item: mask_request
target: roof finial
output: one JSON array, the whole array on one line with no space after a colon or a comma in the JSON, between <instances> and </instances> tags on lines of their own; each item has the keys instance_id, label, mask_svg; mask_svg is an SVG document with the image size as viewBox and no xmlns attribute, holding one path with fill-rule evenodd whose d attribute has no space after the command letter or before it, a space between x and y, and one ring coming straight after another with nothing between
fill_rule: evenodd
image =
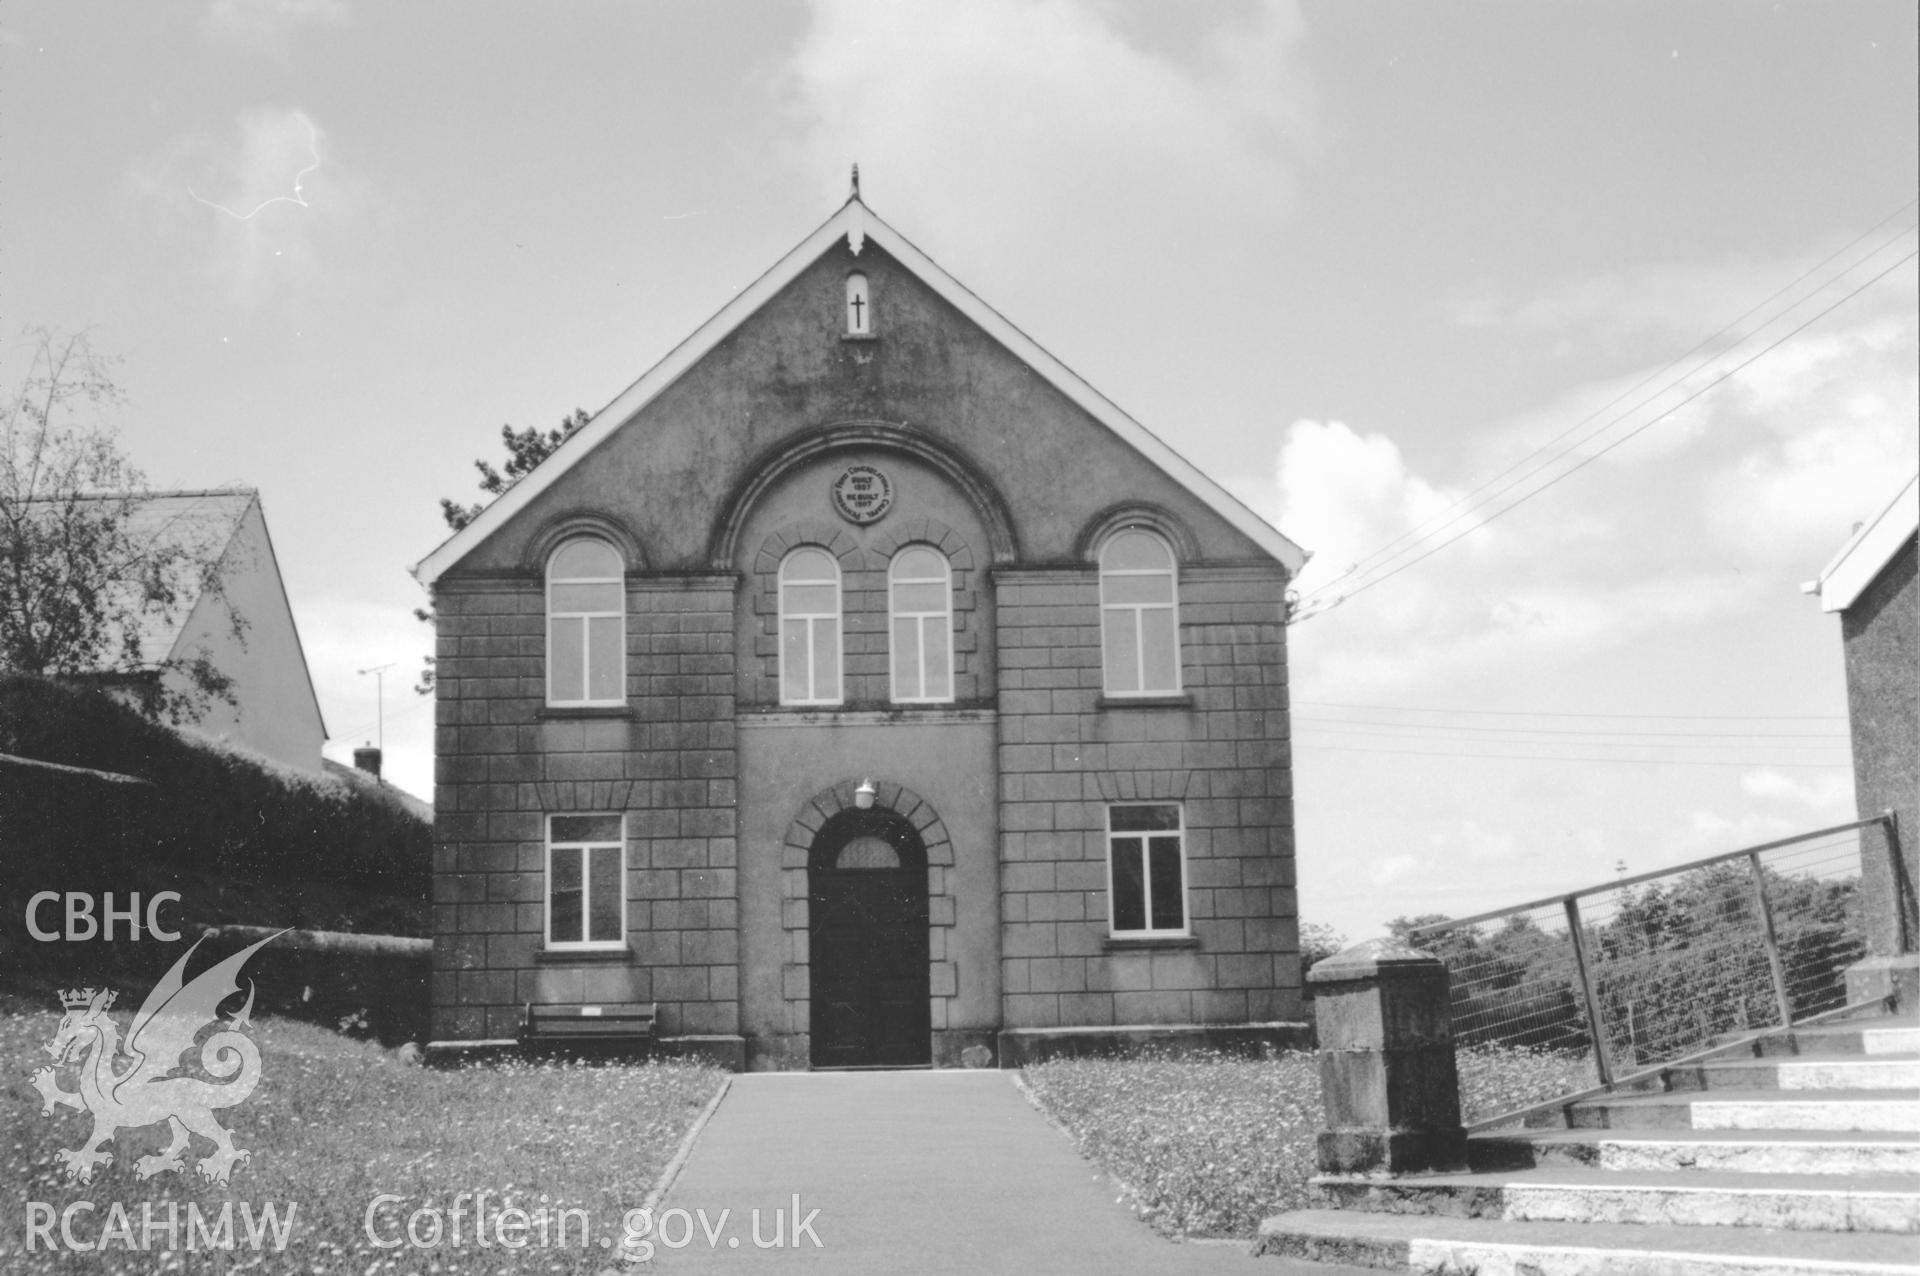
<instances>
[{"instance_id":1,"label":"roof finial","mask_svg":"<svg viewBox=\"0 0 1920 1276\"><path fill-rule=\"evenodd\" d=\"M851 187L850 198L858 201L861 197L859 168L857 162L852 164L851 175Z\"/></svg>"}]
</instances>

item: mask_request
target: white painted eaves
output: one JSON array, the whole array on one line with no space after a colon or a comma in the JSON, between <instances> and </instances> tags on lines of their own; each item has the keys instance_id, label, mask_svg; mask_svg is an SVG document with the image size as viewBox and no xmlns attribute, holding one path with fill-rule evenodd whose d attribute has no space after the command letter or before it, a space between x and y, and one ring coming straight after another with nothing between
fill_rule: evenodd
<instances>
[{"instance_id":1,"label":"white painted eaves","mask_svg":"<svg viewBox=\"0 0 1920 1276\"><path fill-rule=\"evenodd\" d=\"M1875 518L1861 526L1814 580L1803 585L1803 591L1820 596L1823 612L1839 612L1851 606L1900 550L1920 529L1920 474L1908 480L1899 493Z\"/></svg>"}]
</instances>

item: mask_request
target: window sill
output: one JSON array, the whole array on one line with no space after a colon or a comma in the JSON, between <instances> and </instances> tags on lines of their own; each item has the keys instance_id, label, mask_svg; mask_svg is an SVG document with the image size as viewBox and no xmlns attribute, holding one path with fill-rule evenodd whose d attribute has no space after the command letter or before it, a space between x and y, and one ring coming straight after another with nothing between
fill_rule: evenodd
<instances>
[{"instance_id":1,"label":"window sill","mask_svg":"<svg viewBox=\"0 0 1920 1276\"><path fill-rule=\"evenodd\" d=\"M543 948L535 950L534 957L536 964L632 964L636 959L632 950L624 944L617 948Z\"/></svg>"},{"instance_id":2,"label":"window sill","mask_svg":"<svg viewBox=\"0 0 1920 1276\"><path fill-rule=\"evenodd\" d=\"M841 707L792 705L754 709L736 715L736 724L744 728L811 727L830 725L932 724L990 722L996 718L995 709L951 702L929 703L903 704L884 709L850 709Z\"/></svg>"},{"instance_id":3,"label":"window sill","mask_svg":"<svg viewBox=\"0 0 1920 1276\"><path fill-rule=\"evenodd\" d=\"M1103 948L1109 951L1196 949L1200 947L1199 937L1190 935L1109 935L1102 938Z\"/></svg>"},{"instance_id":4,"label":"window sill","mask_svg":"<svg viewBox=\"0 0 1920 1276\"><path fill-rule=\"evenodd\" d=\"M634 710L629 704L615 705L543 705L536 710L536 719L630 719L634 717Z\"/></svg>"},{"instance_id":5,"label":"window sill","mask_svg":"<svg viewBox=\"0 0 1920 1276\"><path fill-rule=\"evenodd\" d=\"M1102 695L1096 701L1096 709L1102 711L1116 709L1192 709L1194 705L1191 696L1184 693L1143 696L1118 696Z\"/></svg>"}]
</instances>

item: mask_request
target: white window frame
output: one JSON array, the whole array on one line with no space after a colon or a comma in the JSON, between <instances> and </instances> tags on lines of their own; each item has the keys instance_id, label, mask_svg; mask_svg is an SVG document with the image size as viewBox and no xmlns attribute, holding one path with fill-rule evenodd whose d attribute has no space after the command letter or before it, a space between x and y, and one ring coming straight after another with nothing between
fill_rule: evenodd
<instances>
[{"instance_id":1,"label":"white window frame","mask_svg":"<svg viewBox=\"0 0 1920 1276\"><path fill-rule=\"evenodd\" d=\"M546 816L544 871L542 898L544 944L547 949L561 951L622 951L628 946L628 873L627 832L624 813L602 812L563 812ZM593 850L617 849L620 866L619 874L620 934L616 940L594 940L590 938L593 910L591 861ZM554 852L563 849L581 850L581 939L556 939L553 932ZM555 841L554 820L579 816L592 817L613 817L619 820L619 841Z\"/></svg>"},{"instance_id":2,"label":"white window frame","mask_svg":"<svg viewBox=\"0 0 1920 1276\"><path fill-rule=\"evenodd\" d=\"M888 661L891 700L896 703L949 703L953 701L955 675L954 662L952 565L943 552L928 544L916 543L903 547L890 561L888 567ZM897 624L901 620L913 620L916 666L923 695L902 696L895 680L898 668L895 648ZM946 645L946 684L939 694L928 694L928 672L926 636L929 621L940 621L938 631ZM914 585L938 584L942 586L943 609L936 611L902 611L896 603L896 587L901 584ZM895 566L905 555L917 551L932 555L941 565L942 576L901 578L896 575Z\"/></svg>"},{"instance_id":3,"label":"white window frame","mask_svg":"<svg viewBox=\"0 0 1920 1276\"><path fill-rule=\"evenodd\" d=\"M558 577L553 574L553 562L569 546L583 542L591 542L603 546L624 564L624 558L610 542L599 536L568 537L549 556L545 582L546 704L556 707L610 707L626 705L626 628L624 571L620 576ZM591 640L592 620L610 618L618 620L618 632L615 644L616 684L620 689L618 697L563 700L556 697L554 687L555 619L577 618L581 621L581 664L583 693L592 687ZM556 584L569 585L614 584L620 603L618 610L556 611L553 600L553 591Z\"/></svg>"},{"instance_id":4,"label":"white window frame","mask_svg":"<svg viewBox=\"0 0 1920 1276\"><path fill-rule=\"evenodd\" d=\"M818 545L797 546L783 558L776 577L778 674L781 704L824 706L842 704L844 679L844 581L838 558L830 551ZM831 564L834 603L831 612L789 612L787 595L789 566L802 554L820 554ZM789 684L786 641L788 621L799 621L805 624L807 695L798 695ZM816 649L822 623L830 623L835 651L835 684L827 695L818 694L822 689L815 686ZM797 585L822 585L825 581L795 581Z\"/></svg>"},{"instance_id":5,"label":"white window frame","mask_svg":"<svg viewBox=\"0 0 1920 1276\"><path fill-rule=\"evenodd\" d=\"M1117 530L1102 543L1099 555L1103 693L1110 698L1156 698L1183 694L1183 656L1180 637L1178 559L1166 538L1146 527L1130 526ZM1106 657L1107 617L1110 612L1128 614L1134 634L1136 689L1118 690L1106 684L1108 664ZM1144 612L1166 610L1172 618L1172 687L1146 689L1146 644L1144 638ZM1115 542L1125 533L1148 536L1166 553L1167 568L1139 569L1109 568L1106 564L1107 555ZM1107 598L1109 577L1165 576L1169 583L1169 601L1162 603L1109 602Z\"/></svg>"},{"instance_id":6,"label":"white window frame","mask_svg":"<svg viewBox=\"0 0 1920 1276\"><path fill-rule=\"evenodd\" d=\"M1178 802L1131 802L1110 804L1107 809L1106 864L1109 912L1109 934L1116 938L1185 938L1191 936L1190 884L1184 820L1184 805ZM1180 858L1181 925L1177 928L1156 928L1153 924L1153 891L1149 837L1176 837ZM1117 900L1113 870L1116 839L1137 839L1140 843L1143 920L1147 923L1144 928L1123 930L1118 927ZM1113 826L1113 814L1116 810L1148 807L1172 808L1176 814L1176 824L1172 830L1116 831Z\"/></svg>"}]
</instances>

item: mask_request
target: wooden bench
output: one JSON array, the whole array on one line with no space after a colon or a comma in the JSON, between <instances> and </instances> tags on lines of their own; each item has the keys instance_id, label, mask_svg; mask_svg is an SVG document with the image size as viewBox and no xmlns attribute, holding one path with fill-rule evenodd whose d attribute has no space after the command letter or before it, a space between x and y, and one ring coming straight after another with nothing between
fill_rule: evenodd
<instances>
[{"instance_id":1,"label":"wooden bench","mask_svg":"<svg viewBox=\"0 0 1920 1276\"><path fill-rule=\"evenodd\" d=\"M530 1003L526 1004L522 1039L527 1042L555 1043L560 1042L635 1043L652 1040L655 1019L656 1003L614 1003L594 1005Z\"/></svg>"}]
</instances>

